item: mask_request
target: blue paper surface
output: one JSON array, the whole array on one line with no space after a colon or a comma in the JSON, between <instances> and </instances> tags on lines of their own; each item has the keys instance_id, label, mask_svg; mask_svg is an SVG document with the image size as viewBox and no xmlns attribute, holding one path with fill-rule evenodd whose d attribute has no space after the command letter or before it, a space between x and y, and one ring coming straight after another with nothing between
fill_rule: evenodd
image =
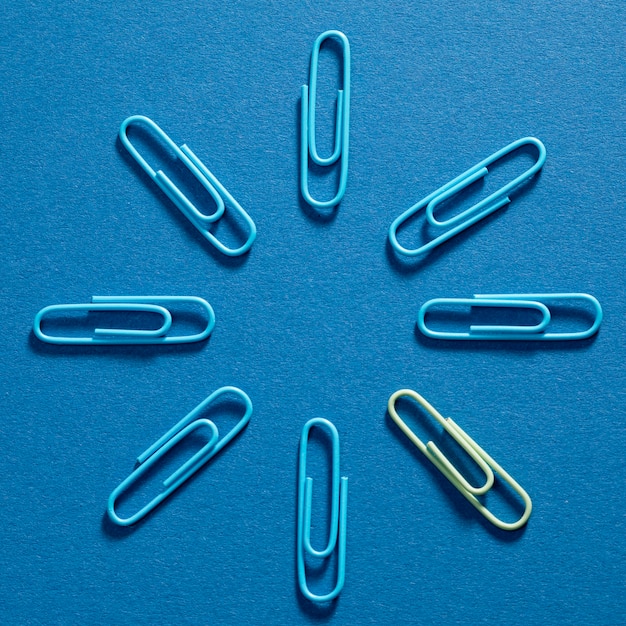
<instances>
[{"instance_id":1,"label":"blue paper surface","mask_svg":"<svg viewBox=\"0 0 626 626\"><path fill-rule=\"evenodd\" d=\"M626 619L624 518L626 305L624 276L625 4L615 1L382 3L378 2L109 2L16 0L4 6L0 19L2 246L3 363L2 367L0 617L3 624L587 624L620 624ZM108 494L132 471L136 457L215 389L235 384L251 396L255 411L246 430L144 521L128 530L114 527L105 516ZM399 260L386 241L390 222L405 209L509 142L532 134L548 149L545 167L507 206L417 263ZM591 340L558 344L435 342L415 331L418 307L430 298L492 293L588 292L600 300L605 314L599 334ZM314 607L298 594L295 557L297 456L301 427L312 417L326 417L336 425L341 441L341 474L349 477L346 584L338 600L329 607ZM31 331L35 313L48 304L88 302L91 295L197 295L210 301L218 320L209 342L177 347L63 347L41 344ZM386 414L387 398L402 386L414 389L468 432L530 493L534 509L526 529L511 534L492 528L404 437ZM226 260L213 249L126 153L116 136L122 120L135 113L153 118L178 145L186 142L254 219L259 237L246 257ZM348 35L352 52L350 159L346 197L335 211L316 212L302 201L298 189L300 87L307 82L311 47L318 34L333 27ZM339 64L331 46L321 51L318 107L319 151L331 152ZM313 543L324 544L327 453L323 438L312 438L309 470L315 481ZM332 173L311 180L317 196L330 198L337 182ZM333 563L310 581L318 592L331 587ZM506 516L518 510L493 494L487 501ZM238 236L228 223L219 229L225 238Z\"/></svg>"}]
</instances>

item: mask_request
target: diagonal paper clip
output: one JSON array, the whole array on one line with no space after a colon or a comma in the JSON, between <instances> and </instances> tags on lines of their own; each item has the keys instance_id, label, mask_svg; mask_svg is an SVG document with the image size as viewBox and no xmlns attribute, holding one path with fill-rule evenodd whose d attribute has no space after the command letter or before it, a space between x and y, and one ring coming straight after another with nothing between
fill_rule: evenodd
<instances>
[{"instance_id":1,"label":"diagonal paper clip","mask_svg":"<svg viewBox=\"0 0 626 626\"><path fill-rule=\"evenodd\" d=\"M256 237L256 226L247 213L185 143L179 148L168 135L149 117L134 115L123 121L119 133L120 140L140 166L208 241L221 252L228 256L240 256L249 250ZM128 127L135 124L146 126L164 143L189 170L202 185L213 199L216 205L215 211L208 215L201 212L182 192L162 170L155 171L140 154L128 138ZM229 248L208 230L212 223L220 219L226 210L224 198L228 201L230 210L239 215L247 225L248 236L244 244L236 248Z\"/></svg>"},{"instance_id":2,"label":"diagonal paper clip","mask_svg":"<svg viewBox=\"0 0 626 626\"><path fill-rule=\"evenodd\" d=\"M539 171L543 166L546 156L546 151L542 142L534 137L527 137L518 140L501 149L447 183L405 211L392 222L388 235L391 246L399 254L411 257L415 257L430 251L510 202L509 193L518 185ZM538 150L538 159L531 167L511 181L476 204L453 217L443 221L437 220L434 215L435 207L486 175L488 171L488 166L524 145L534 145ZM412 249L398 243L397 229L415 214L425 208L426 222L439 231L430 241L419 247Z\"/></svg>"},{"instance_id":3,"label":"diagonal paper clip","mask_svg":"<svg viewBox=\"0 0 626 626\"><path fill-rule=\"evenodd\" d=\"M401 430L411 441L439 470L466 499L487 519L498 528L505 530L516 530L522 527L527 522L532 510L532 502L525 490L490 456L450 418L444 418L431 404L415 391L408 389L401 389L392 394L388 402L388 413ZM408 397L414 400L438 422L446 431L479 465L487 478L485 485L478 489L468 489L469 484L460 474L432 441L424 444L400 417L395 407L396 401L401 397ZM521 517L515 522L505 522L496 517L476 496L486 493L491 487L494 481L493 470L520 496L524 503L525 509Z\"/></svg>"},{"instance_id":4,"label":"diagonal paper clip","mask_svg":"<svg viewBox=\"0 0 626 626\"><path fill-rule=\"evenodd\" d=\"M236 436L247 424L252 413L252 404L249 397L241 390L235 387L227 386L215 391L137 458L138 466L109 496L107 509L110 520L119 525L128 526L139 521L202 467ZM115 510L116 502L120 495L132 485L166 453L189 433L203 426L208 427L211 432L210 440L195 454L166 479L163 483L164 490L136 513L126 518L120 517ZM224 394L234 395L243 401L245 408L244 414L237 424L218 442L218 429L212 421L198 418L199 414Z\"/></svg>"}]
</instances>

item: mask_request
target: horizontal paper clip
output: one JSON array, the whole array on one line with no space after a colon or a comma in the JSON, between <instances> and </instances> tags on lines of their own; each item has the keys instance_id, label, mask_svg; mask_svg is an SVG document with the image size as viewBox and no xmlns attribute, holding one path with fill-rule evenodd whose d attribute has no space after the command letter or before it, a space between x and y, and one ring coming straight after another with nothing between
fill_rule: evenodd
<instances>
[{"instance_id":1,"label":"horizontal paper clip","mask_svg":"<svg viewBox=\"0 0 626 626\"><path fill-rule=\"evenodd\" d=\"M208 241L226 256L238 256L248 251L256 237L256 227L251 218L186 144L178 147L166 133L153 121L145 116L136 115L128 118L122 123L119 133L120 140L140 166ZM207 191L216 203L216 211L209 215L202 213L161 170L155 171L139 153L129 140L126 129L133 124L144 125L151 129L156 135L184 164ZM221 218L225 211L224 197L229 202L230 207L246 222L249 232L246 242L238 248L228 248L207 229L211 224Z\"/></svg>"},{"instance_id":2,"label":"horizontal paper clip","mask_svg":"<svg viewBox=\"0 0 626 626\"><path fill-rule=\"evenodd\" d=\"M89 344L106 345L145 344L175 344L196 342L206 339L211 333L215 324L215 317L213 309L207 301L199 297L191 296L92 296L92 304L65 304L48 306L39 311L35 317L33 329L35 334L40 340L48 343L64 345L85 345ZM51 336L44 333L41 328L42 321L47 314L66 311L88 311L143 312L156 313L162 317L163 323L158 329L146 330L103 328L95 328L93 337ZM172 323L172 316L169 310L162 305L176 304L178 303L194 303L200 305L206 313L208 318L206 326L200 333L178 336L167 336Z\"/></svg>"},{"instance_id":3,"label":"horizontal paper clip","mask_svg":"<svg viewBox=\"0 0 626 626\"><path fill-rule=\"evenodd\" d=\"M109 497L107 510L111 520L118 525L129 526L140 520L203 466L225 446L247 425L253 410L250 398L241 390L235 387L227 386L215 391L149 448L137 458L138 467L117 487L113 491ZM203 447L163 482L164 490L135 514L127 518L121 518L115 511L116 499L134 483L169 450L188 434L203 425L211 429L211 439ZM235 394L245 403L245 414L228 434L218 441L218 429L212 421L205 419L198 419L197 416L209 405L224 394Z\"/></svg>"},{"instance_id":4,"label":"horizontal paper clip","mask_svg":"<svg viewBox=\"0 0 626 626\"><path fill-rule=\"evenodd\" d=\"M308 421L303 428L300 441L298 487L297 556L298 578L300 590L307 599L314 602L327 602L338 596L342 589L345 581L345 566L348 477L340 477L339 463L340 459L339 437L335 426L328 420L321 418L315 418ZM332 442L332 477L331 512L327 546L322 550L317 550L312 547L310 538L311 532L311 508L313 479L306 476L307 452L309 433L314 425L329 432ZM337 566L337 583L332 591L324 595L316 595L310 592L307 585L304 558L304 551L315 557L326 558L338 547Z\"/></svg>"},{"instance_id":5,"label":"horizontal paper clip","mask_svg":"<svg viewBox=\"0 0 626 626\"><path fill-rule=\"evenodd\" d=\"M433 192L403 213L393 221L389 229L389 240L394 250L399 254L412 257L428 252L510 202L508 195L512 189L541 169L546 159L546 151L542 141L532 137L527 137L518 140L501 149ZM442 221L437 220L434 215L435 208L440 204L486 175L489 165L524 145L534 145L539 151L537 160L532 167L481 201L452 218ZM426 206L426 219L430 225L436 228L448 228L444 232L418 248L412 249L404 247L397 241L397 229L412 216Z\"/></svg>"},{"instance_id":6,"label":"horizontal paper clip","mask_svg":"<svg viewBox=\"0 0 626 626\"><path fill-rule=\"evenodd\" d=\"M541 341L573 340L586 339L597 332L603 317L601 306L597 299L590 295L582 293L559 293L555 294L510 294L476 295L472 298L438 298L430 300L423 304L418 313L418 327L423 334L432 338L458 340L506 340ZM471 325L468 332L435 331L427 327L425 318L430 309L441 305L468 305L472 307L489 307L535 309L543 316L538 324L513 326L503 325ZM592 325L587 330L572 332L548 332L547 328L551 320L551 312L544 302L579 300L588 301L593 306L595 317Z\"/></svg>"},{"instance_id":7,"label":"horizontal paper clip","mask_svg":"<svg viewBox=\"0 0 626 626\"><path fill-rule=\"evenodd\" d=\"M522 527L527 522L532 510L532 502L526 491L472 439L450 418L445 418L427 401L420 395L411 389L401 389L392 394L388 402L388 413L401 430L411 441L441 472L468 501L487 519L497 527L504 530L516 530ZM396 402L399 397L409 397L416 401L424 410L428 412L480 467L487 477L487 482L481 488L471 488L467 482L439 449L434 442L423 443L407 425L398 414L395 407ZM513 523L504 522L495 516L477 499L476 495L484 494L491 488L494 482L494 475L492 469L496 471L502 478L523 500L525 507L524 512L520 519Z\"/></svg>"},{"instance_id":8,"label":"horizontal paper clip","mask_svg":"<svg viewBox=\"0 0 626 626\"><path fill-rule=\"evenodd\" d=\"M345 193L347 180L349 149L350 84L350 46L346 35L336 30L330 30L319 35L314 44L311 57L309 82L310 86L303 85L301 91L301 193L308 204L317 208L326 208L333 207L341 201ZM343 57L343 89L338 91L334 150L330 156L324 158L319 156L316 145L316 101L318 62L320 48L323 42L330 38L335 38L341 45ZM319 201L312 198L308 188L308 176L309 158L319 166L329 166L334 164L341 158L339 185L337 193L333 199L326 201Z\"/></svg>"}]
</instances>

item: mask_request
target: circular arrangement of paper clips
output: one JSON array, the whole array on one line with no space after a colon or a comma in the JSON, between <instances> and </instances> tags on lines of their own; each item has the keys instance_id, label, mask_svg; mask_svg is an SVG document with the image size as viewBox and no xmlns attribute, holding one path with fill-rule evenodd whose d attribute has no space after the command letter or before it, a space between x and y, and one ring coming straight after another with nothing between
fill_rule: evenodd
<instances>
[{"instance_id":1,"label":"circular arrangement of paper clips","mask_svg":"<svg viewBox=\"0 0 626 626\"><path fill-rule=\"evenodd\" d=\"M345 580L348 478L340 475L339 433L328 419L315 418L305 422L300 439L298 478L296 555L298 583L303 596L312 602L329 602L339 596ZM202 467L246 427L253 411L251 400L243 390L230 386L218 388L137 458L138 467L111 492L107 508L110 520L123 527L137 523ZM587 339L598 331L602 318L602 307L594 297L584 293L533 293L521 294L475 295L470 298L436 298L426 301L419 310L417 328L431 340L550 341ZM407 257L421 257L512 201L509 193L542 169L547 154L543 143L534 137L526 137L510 143L444 185L399 215L389 227L388 238L394 253ZM527 523L533 506L527 492L452 419L443 417L429 402L412 389L401 389L390 395L387 412L403 433L452 484L487 520L502 530L515 531ZM215 315L208 301L195 296L94 296L91 303L46 306L35 316L34 333L42 341L54 344L112 345L188 343L207 339L215 324ZM155 122L145 116L133 115L123 121L119 133L120 141L149 177L217 250L227 256L238 256L249 252L257 233L254 221L187 145L178 146ZM305 201L317 210L335 207L347 191L350 109L350 44L345 34L331 29L315 39L311 57L309 83L301 89L301 115L300 192ZM115 511L118 498L183 438L202 427L210 433L207 443L163 482L163 490L135 514L123 518ZM331 506L327 545L320 551L311 546L311 511L313 480L306 471L309 434L312 428L325 430L332 443ZM333 38L341 47L343 84L337 95L334 149L329 157L320 157L316 142L316 108L318 59L322 43ZM436 208L488 174L490 166L525 145L537 150L537 159L530 168L473 206L446 220L435 218ZM127 130L136 125L151 133L181 161L208 193L214 205L213 213L204 213L193 204L162 170L154 170L130 141ZM485 477L483 485L473 486L433 441L423 443L400 416L395 405L400 398L409 398L433 418L475 463ZM159 315L162 324L156 329L94 328L92 336L60 336L44 332L41 325L62 314L94 311L113 313L135 312ZM464 331L435 330L427 322L427 317L447 307L518 309L537 312L541 319L533 324L493 324L471 325ZM521 499L525 508L517 521L505 522L494 515L479 499L493 488L497 474ZM560 332L551 331L552 313L550 305L574 301L590 304L594 313L593 322L587 330ZM336 552L337 581L332 591L319 595L309 591L306 574L306 558L327 559ZM339 166L338 190L331 200L314 200L309 191L309 162L319 167ZM222 438L214 421L199 416L223 397L234 398L245 410L236 425ZM170 308L180 304L198 305L206 316L206 327L199 332L187 335L170 334L173 320ZM237 247L228 247L209 230L230 210L246 225L245 241ZM433 238L417 247L408 247L398 242L398 230L422 211Z\"/></svg>"}]
</instances>

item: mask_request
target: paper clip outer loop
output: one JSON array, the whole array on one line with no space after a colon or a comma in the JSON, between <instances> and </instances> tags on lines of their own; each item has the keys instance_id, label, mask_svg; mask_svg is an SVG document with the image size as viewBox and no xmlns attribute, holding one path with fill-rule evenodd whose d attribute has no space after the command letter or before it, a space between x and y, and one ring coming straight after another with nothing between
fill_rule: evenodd
<instances>
[{"instance_id":1,"label":"paper clip outer loop","mask_svg":"<svg viewBox=\"0 0 626 626\"><path fill-rule=\"evenodd\" d=\"M201 223L211 223L221 218L225 210L225 203L211 183L188 157L182 149L178 147L170 137L150 118L140 115L133 115L123 121L120 128L119 136L122 143L137 162L148 175L190 221ZM195 206L167 176L161 170L155 171L141 155L128 138L128 127L135 124L146 126L152 130L155 134L184 164L207 191L216 203L216 211L210 215L206 215L198 210Z\"/></svg>"},{"instance_id":2,"label":"paper clip outer loop","mask_svg":"<svg viewBox=\"0 0 626 626\"><path fill-rule=\"evenodd\" d=\"M297 555L298 579L301 592L308 600L315 602L327 602L337 597L343 588L345 580L345 566L347 511L348 477L340 477L339 460L339 437L335 426L328 420L321 418L315 418L308 421L303 428L300 441L298 486ZM319 551L313 548L310 541L312 489L313 479L306 476L307 452L309 433L314 426L324 429L330 434L332 442L332 499L327 548ZM337 582L333 590L323 595L313 594L307 587L304 557L304 551L315 557L327 558L336 548L338 549L337 562Z\"/></svg>"},{"instance_id":3,"label":"paper clip outer loop","mask_svg":"<svg viewBox=\"0 0 626 626\"><path fill-rule=\"evenodd\" d=\"M438 298L430 300L423 304L418 313L418 327L423 334L431 338L457 340L492 340L549 341L582 340L590 337L598 331L603 318L602 306L594 296L582 293L532 293L528 294L475 294L473 298ZM426 326L425 317L430 308L442 304L466 304L471 306L517 308L533 308L543 313L541 322L533 326L470 326L469 332L436 331ZM593 323L587 330L572 332L545 332L551 319L551 313L545 301L582 300L591 304L595 315Z\"/></svg>"},{"instance_id":4,"label":"paper clip outer loop","mask_svg":"<svg viewBox=\"0 0 626 626\"><path fill-rule=\"evenodd\" d=\"M138 468L131 473L119 486L115 488L109 497L107 508L110 519L118 525L129 526L139 521L218 453L223 448L248 424L253 409L250 398L240 388L225 386L215 391L137 458ZM212 432L211 440L197 453L163 482L165 490L135 514L127 518L121 518L115 511L115 504L118 497L164 454L189 433L201 426L208 426ZM196 417L220 396L228 393L236 395L244 402L245 408L244 415L230 432L218 441L218 429L212 421Z\"/></svg>"},{"instance_id":5,"label":"paper clip outer loop","mask_svg":"<svg viewBox=\"0 0 626 626\"><path fill-rule=\"evenodd\" d=\"M546 157L545 145L535 137L527 137L515 141L491 155L424 198L397 217L390 226L388 235L390 243L396 253L411 257L415 257L430 251L510 202L508 194L513 188L532 176L543 167ZM531 167L511 181L476 204L450 219L443 221L435 220L434 211L439 204L468 186L488 173L487 166L524 145L534 145L538 150L538 159ZM440 227L451 226L448 230L420 247L413 249L402 246L397 240L397 230L404 222L426 206L426 219L433 226Z\"/></svg>"},{"instance_id":6,"label":"paper clip outer loop","mask_svg":"<svg viewBox=\"0 0 626 626\"><path fill-rule=\"evenodd\" d=\"M503 530L517 530L526 524L532 511L532 502L526 491L489 455L450 418L444 418L431 404L415 391L408 389L401 389L392 394L388 402L388 413L403 432L427 457L468 501L489 521L497 527ZM410 397L420 404L430 415L434 417L455 440L468 452L472 451L472 457L478 456L489 466L490 471L495 470L501 477L522 499L525 507L522 516L515 522L504 522L491 513L457 478L458 472L453 473L446 464L441 463L441 457L427 453L432 450L431 441L425 446L399 416L395 408L396 399L403 396Z\"/></svg>"},{"instance_id":7,"label":"paper clip outer loop","mask_svg":"<svg viewBox=\"0 0 626 626\"><path fill-rule=\"evenodd\" d=\"M350 82L350 47L348 39L344 33L336 30L330 30L319 35L315 42L312 50L309 81L310 85L303 85L301 91L301 135L300 139L301 149L300 167L301 193L307 203L319 209L334 207L342 200L346 190L349 155ZM317 151L316 140L316 100L318 63L320 47L325 40L330 38L336 38L342 47L343 63L343 89L338 91L334 149L330 157L321 157ZM333 199L325 201L315 200L310 194L308 187L308 157L319 166L328 166L337 162L341 157L340 173L338 191Z\"/></svg>"},{"instance_id":8,"label":"paper clip outer loop","mask_svg":"<svg viewBox=\"0 0 626 626\"><path fill-rule=\"evenodd\" d=\"M190 343L206 339L211 333L215 324L215 314L210 304L204 299L193 296L92 296L92 304L67 304L47 306L40 310L35 317L33 328L35 335L43 342L59 345L141 345ZM116 329L94 329L95 337L58 337L45 334L41 328L42 321L47 314L56 311L78 311L141 311L159 313L163 318L163 324L160 328L152 330ZM196 303L202 307L208 316L206 327L200 332L192 335L166 336L172 324L171 312L162 305L181 302Z\"/></svg>"}]
</instances>

